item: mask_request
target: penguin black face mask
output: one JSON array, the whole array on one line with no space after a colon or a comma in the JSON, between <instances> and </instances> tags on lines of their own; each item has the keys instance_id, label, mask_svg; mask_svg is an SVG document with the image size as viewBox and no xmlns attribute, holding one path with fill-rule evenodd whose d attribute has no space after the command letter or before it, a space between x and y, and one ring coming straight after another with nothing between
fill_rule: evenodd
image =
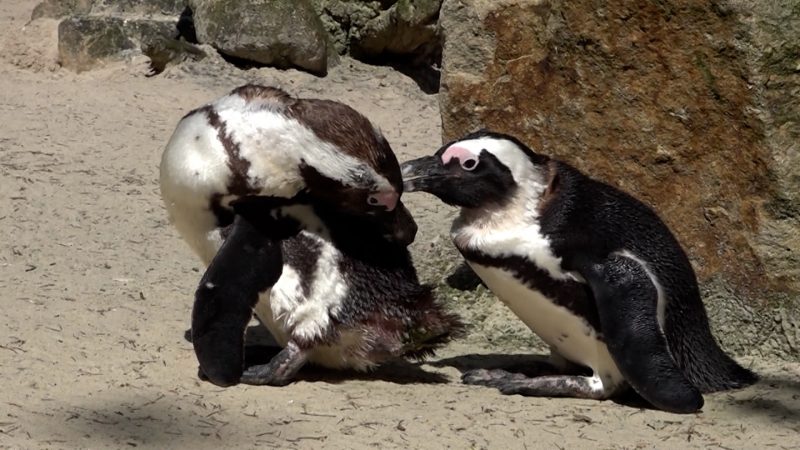
<instances>
[{"instance_id":1,"label":"penguin black face mask","mask_svg":"<svg viewBox=\"0 0 800 450\"><path fill-rule=\"evenodd\" d=\"M423 157L403 163L401 167L405 192L421 191L433 194L449 205L470 208L476 208L492 204L502 203L511 197L517 185L511 172L497 157L485 149L476 154L456 144L450 143L440 148L435 155Z\"/></svg>"}]
</instances>

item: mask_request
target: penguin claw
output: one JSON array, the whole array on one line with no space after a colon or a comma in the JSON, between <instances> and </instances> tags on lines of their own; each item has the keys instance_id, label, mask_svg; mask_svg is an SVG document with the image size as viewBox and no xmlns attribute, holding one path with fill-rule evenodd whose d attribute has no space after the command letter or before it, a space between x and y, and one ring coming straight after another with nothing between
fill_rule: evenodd
<instances>
[{"instance_id":1,"label":"penguin claw","mask_svg":"<svg viewBox=\"0 0 800 450\"><path fill-rule=\"evenodd\" d=\"M488 375L488 370L484 369L473 369L463 373L461 378L463 383L467 384L478 385L483 385L490 379Z\"/></svg>"},{"instance_id":2,"label":"penguin claw","mask_svg":"<svg viewBox=\"0 0 800 450\"><path fill-rule=\"evenodd\" d=\"M240 382L244 384L256 385L284 386L290 384L295 375L305 363L307 359L307 355L305 351L300 349L295 342L290 341L284 349L271 359L269 363L260 365L256 365L246 368L241 377Z\"/></svg>"},{"instance_id":3,"label":"penguin claw","mask_svg":"<svg viewBox=\"0 0 800 450\"><path fill-rule=\"evenodd\" d=\"M289 384L292 380L286 377L280 377L274 372L269 364L264 365L259 365L250 367L243 372L240 382L244 384L253 385L284 386Z\"/></svg>"}]
</instances>

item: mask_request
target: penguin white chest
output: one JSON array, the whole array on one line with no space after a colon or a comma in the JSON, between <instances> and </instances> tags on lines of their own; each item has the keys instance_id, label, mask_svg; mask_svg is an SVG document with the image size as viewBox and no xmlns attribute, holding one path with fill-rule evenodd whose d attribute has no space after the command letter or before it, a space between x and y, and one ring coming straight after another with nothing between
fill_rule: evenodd
<instances>
[{"instance_id":1,"label":"penguin white chest","mask_svg":"<svg viewBox=\"0 0 800 450\"><path fill-rule=\"evenodd\" d=\"M527 286L507 271L496 267L491 267L469 262L470 266L496 296L514 312L529 328L566 359L588 367L601 376L615 381L623 379L613 361L604 342L600 340L595 329L583 318L564 307L559 305L539 291Z\"/></svg>"}]
</instances>

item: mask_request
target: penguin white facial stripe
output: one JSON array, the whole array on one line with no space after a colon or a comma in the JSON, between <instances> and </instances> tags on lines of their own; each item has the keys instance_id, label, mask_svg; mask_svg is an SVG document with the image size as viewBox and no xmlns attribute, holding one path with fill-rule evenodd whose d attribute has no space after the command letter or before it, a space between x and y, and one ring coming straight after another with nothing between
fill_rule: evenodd
<instances>
[{"instance_id":1,"label":"penguin white facial stripe","mask_svg":"<svg viewBox=\"0 0 800 450\"><path fill-rule=\"evenodd\" d=\"M665 312L667 300L662 286L658 279L651 270L647 262L627 250L623 250L621 251L615 252L615 254L632 260L641 266L650 279L656 290L657 294L657 320L662 333L663 335L665 328Z\"/></svg>"},{"instance_id":2,"label":"penguin white facial stripe","mask_svg":"<svg viewBox=\"0 0 800 450\"><path fill-rule=\"evenodd\" d=\"M315 133L296 120L272 110L250 110L228 109L217 112L221 119L226 123L232 140L239 145L239 157L251 163L247 175L251 183L263 186L262 191L291 197L299 190L297 173L286 173L285 167L297 166L300 160L313 162L316 169L325 176L351 186L362 187L365 180L376 180L379 189L391 189L389 182L372 168L355 158L340 151L332 144L319 139Z\"/></svg>"},{"instance_id":3,"label":"penguin white facial stripe","mask_svg":"<svg viewBox=\"0 0 800 450\"><path fill-rule=\"evenodd\" d=\"M478 156L482 151L486 151L492 154L504 165L510 170L518 185L523 186L530 180L542 184L544 180L542 176L536 176L538 172L531 161L522 149L512 142L507 140L490 137L483 137L475 139L471 139L457 142L450 147L457 146L465 153L471 153Z\"/></svg>"},{"instance_id":4,"label":"penguin white facial stripe","mask_svg":"<svg viewBox=\"0 0 800 450\"><path fill-rule=\"evenodd\" d=\"M346 184L360 187L362 179L369 178L376 179L380 188L391 188L388 180L377 174L373 168L342 152L334 145L321 139L309 128L297 120L286 115L286 107L279 99L271 95L266 97L246 98L237 93L233 93L222 98L214 103L215 109L229 128L237 131L231 135L238 135L240 147L244 149L242 157L252 163L248 173L251 180L263 177L264 173L274 177L276 169L282 168L282 163L289 161L295 163L301 159L323 162L318 169L323 175ZM266 159L280 163L267 165L268 172L260 172L253 164L256 159ZM276 153L283 156L283 162L276 158ZM287 149L287 142L292 148ZM364 173L360 174L354 168ZM380 132L373 127L373 131Z\"/></svg>"}]
</instances>

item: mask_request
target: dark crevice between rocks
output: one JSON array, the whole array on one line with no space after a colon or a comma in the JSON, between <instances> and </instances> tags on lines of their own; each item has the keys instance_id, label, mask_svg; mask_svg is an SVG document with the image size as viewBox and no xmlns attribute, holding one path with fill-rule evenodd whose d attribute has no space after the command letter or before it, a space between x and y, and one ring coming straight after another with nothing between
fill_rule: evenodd
<instances>
[{"instance_id":1,"label":"dark crevice between rocks","mask_svg":"<svg viewBox=\"0 0 800 450\"><path fill-rule=\"evenodd\" d=\"M193 17L193 10L188 6L182 11L179 17L177 25L177 29L179 34L179 38L183 38L188 42L192 44L199 44L196 33Z\"/></svg>"},{"instance_id":2,"label":"dark crevice between rocks","mask_svg":"<svg viewBox=\"0 0 800 450\"><path fill-rule=\"evenodd\" d=\"M221 56L223 60L241 70L246 70L262 68L267 67L273 67L272 65L259 63L245 58L242 58L226 54L218 50L217 49L217 53Z\"/></svg>"},{"instance_id":3,"label":"dark crevice between rocks","mask_svg":"<svg viewBox=\"0 0 800 450\"><path fill-rule=\"evenodd\" d=\"M146 76L151 77L157 75L163 72L169 64L179 60L185 60L189 58L195 58L200 59L206 56L205 52L191 43L179 38L174 39L162 38L147 43L143 43L141 47L141 52L150 59L150 73Z\"/></svg>"},{"instance_id":4,"label":"dark crevice between rocks","mask_svg":"<svg viewBox=\"0 0 800 450\"><path fill-rule=\"evenodd\" d=\"M287 62L274 62L269 64L261 63L249 59L227 54L217 50L217 52L223 60L241 70L246 70L264 68L271 68L281 70L285 70L294 69L302 71L318 77L323 77L327 75L327 72L317 72L308 69L295 66Z\"/></svg>"},{"instance_id":5,"label":"dark crevice between rocks","mask_svg":"<svg viewBox=\"0 0 800 450\"><path fill-rule=\"evenodd\" d=\"M141 48L142 53L150 59L150 73L146 76L151 77L160 74L164 71L169 63L182 58L193 57L202 58L206 54L199 48L195 46L199 43L197 38L192 15L192 10L187 6L181 13L176 24L176 29L175 34L172 39L166 38L157 38L149 42L142 43Z\"/></svg>"},{"instance_id":6,"label":"dark crevice between rocks","mask_svg":"<svg viewBox=\"0 0 800 450\"><path fill-rule=\"evenodd\" d=\"M432 44L422 52L415 54L395 54L387 53L376 56L361 55L355 51L351 51L353 57L368 64L390 67L407 76L413 80L424 93L429 94L435 94L439 92L441 73L442 52L441 47L438 43Z\"/></svg>"}]
</instances>

